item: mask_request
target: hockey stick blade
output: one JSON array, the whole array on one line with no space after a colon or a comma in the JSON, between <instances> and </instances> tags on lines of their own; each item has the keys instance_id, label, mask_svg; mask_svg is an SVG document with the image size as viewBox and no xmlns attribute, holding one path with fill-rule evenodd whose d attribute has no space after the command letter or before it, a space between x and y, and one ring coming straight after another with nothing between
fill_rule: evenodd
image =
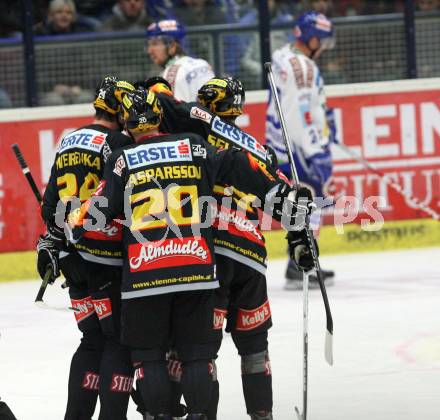
<instances>
[{"instance_id":1,"label":"hockey stick blade","mask_svg":"<svg viewBox=\"0 0 440 420\"><path fill-rule=\"evenodd\" d=\"M53 306L46 304L43 300L43 296L47 287L49 281L52 275L52 268L53 267L49 266L46 272L43 280L34 303L40 308L43 309L47 309L61 311L70 311L79 312L79 310L75 308L71 307L65 307Z\"/></svg>"},{"instance_id":2,"label":"hockey stick blade","mask_svg":"<svg viewBox=\"0 0 440 420\"><path fill-rule=\"evenodd\" d=\"M298 419L299 420L303 420L303 417L300 413L298 407L295 407L295 411L297 415Z\"/></svg>"},{"instance_id":3,"label":"hockey stick blade","mask_svg":"<svg viewBox=\"0 0 440 420\"><path fill-rule=\"evenodd\" d=\"M333 366L333 334L331 333L327 330L326 332L325 345L325 358L327 362L330 366Z\"/></svg>"},{"instance_id":4,"label":"hockey stick blade","mask_svg":"<svg viewBox=\"0 0 440 420\"><path fill-rule=\"evenodd\" d=\"M79 310L75 308L71 307L55 306L49 305L45 302L42 300L38 300L40 301L35 301L35 305L41 309L52 310L58 311L79 312Z\"/></svg>"}]
</instances>

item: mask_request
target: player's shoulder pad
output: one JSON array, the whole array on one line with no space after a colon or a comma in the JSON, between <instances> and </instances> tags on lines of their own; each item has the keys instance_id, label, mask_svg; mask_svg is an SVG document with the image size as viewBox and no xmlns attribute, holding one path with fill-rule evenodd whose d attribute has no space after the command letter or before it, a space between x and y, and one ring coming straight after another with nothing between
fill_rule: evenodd
<instances>
[{"instance_id":1,"label":"player's shoulder pad","mask_svg":"<svg viewBox=\"0 0 440 420\"><path fill-rule=\"evenodd\" d=\"M122 176L123 170L127 167L125 159L124 150L128 149L134 146L132 143L131 145L121 148L119 148L113 151L108 160L106 164L106 168L108 166L112 171L115 174L120 177Z\"/></svg>"},{"instance_id":2,"label":"player's shoulder pad","mask_svg":"<svg viewBox=\"0 0 440 420\"><path fill-rule=\"evenodd\" d=\"M133 140L127 135L117 130L112 130L108 135L106 140L110 147L112 151L116 150L123 147L133 144Z\"/></svg>"},{"instance_id":3,"label":"player's shoulder pad","mask_svg":"<svg viewBox=\"0 0 440 420\"><path fill-rule=\"evenodd\" d=\"M199 120L209 125L210 125L215 115L209 110L208 109L197 102L190 102L192 103L187 103L189 110L190 118Z\"/></svg>"},{"instance_id":4,"label":"player's shoulder pad","mask_svg":"<svg viewBox=\"0 0 440 420\"><path fill-rule=\"evenodd\" d=\"M208 146L203 138L199 135L195 133L184 133L179 136L189 138L191 146L192 157L195 158L201 158L206 159L207 155L207 146Z\"/></svg>"}]
</instances>

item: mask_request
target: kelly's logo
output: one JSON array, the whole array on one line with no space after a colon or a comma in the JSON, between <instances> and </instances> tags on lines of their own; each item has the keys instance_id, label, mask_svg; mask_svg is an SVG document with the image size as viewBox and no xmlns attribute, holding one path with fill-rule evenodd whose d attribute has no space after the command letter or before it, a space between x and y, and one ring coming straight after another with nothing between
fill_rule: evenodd
<instances>
[{"instance_id":1,"label":"kelly's logo","mask_svg":"<svg viewBox=\"0 0 440 420\"><path fill-rule=\"evenodd\" d=\"M271 316L269 301L267 300L264 304L257 308L252 310L239 309L238 314L237 321L237 325L236 329L243 331L255 329L263 324L268 321Z\"/></svg>"}]
</instances>

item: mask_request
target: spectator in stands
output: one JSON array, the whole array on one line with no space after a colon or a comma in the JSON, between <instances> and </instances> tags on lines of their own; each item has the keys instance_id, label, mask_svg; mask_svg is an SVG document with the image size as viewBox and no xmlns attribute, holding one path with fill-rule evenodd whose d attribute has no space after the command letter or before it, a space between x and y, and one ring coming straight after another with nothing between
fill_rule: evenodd
<instances>
[{"instance_id":1,"label":"spectator in stands","mask_svg":"<svg viewBox=\"0 0 440 420\"><path fill-rule=\"evenodd\" d=\"M309 10L313 10L319 13L325 14L325 15L329 17L333 16L334 10L334 8L332 0L310 0L311 6Z\"/></svg>"},{"instance_id":2,"label":"spectator in stands","mask_svg":"<svg viewBox=\"0 0 440 420\"><path fill-rule=\"evenodd\" d=\"M173 12L174 4L172 0L147 0L146 6L147 14L153 18L153 20L157 21L169 18L173 18L175 17Z\"/></svg>"},{"instance_id":3,"label":"spectator in stands","mask_svg":"<svg viewBox=\"0 0 440 420\"><path fill-rule=\"evenodd\" d=\"M0 0L0 38L7 38L20 36L21 26L21 10L19 4L11 4L10 0Z\"/></svg>"},{"instance_id":4,"label":"spectator in stands","mask_svg":"<svg viewBox=\"0 0 440 420\"><path fill-rule=\"evenodd\" d=\"M417 9L421 11L433 11L440 10L440 0L418 0L417 3Z\"/></svg>"},{"instance_id":5,"label":"spectator in stands","mask_svg":"<svg viewBox=\"0 0 440 420\"><path fill-rule=\"evenodd\" d=\"M4 108L8 108L12 107L12 102L7 93L4 89L0 88L0 109Z\"/></svg>"},{"instance_id":6,"label":"spectator in stands","mask_svg":"<svg viewBox=\"0 0 440 420\"><path fill-rule=\"evenodd\" d=\"M77 85L71 86L64 84L57 84L52 91L47 93L43 95L40 101L40 105L45 106L55 106L69 104L78 104L91 102L93 99L93 92L89 90L85 90Z\"/></svg>"},{"instance_id":7,"label":"spectator in stands","mask_svg":"<svg viewBox=\"0 0 440 420\"><path fill-rule=\"evenodd\" d=\"M95 30L94 26L88 22L77 20L76 7L73 0L52 0L49 5L48 14L47 19L43 22L38 23L34 28L34 35L61 35L85 32L89 32Z\"/></svg>"},{"instance_id":8,"label":"spectator in stands","mask_svg":"<svg viewBox=\"0 0 440 420\"><path fill-rule=\"evenodd\" d=\"M226 22L226 17L221 9L211 0L181 0L180 4L174 10L176 18L187 26L221 24Z\"/></svg>"},{"instance_id":9,"label":"spectator in stands","mask_svg":"<svg viewBox=\"0 0 440 420\"><path fill-rule=\"evenodd\" d=\"M101 29L103 31L143 31L153 20L149 15L148 17L145 7L145 0L118 0L112 10L112 16L108 17L103 23Z\"/></svg>"},{"instance_id":10,"label":"spectator in stands","mask_svg":"<svg viewBox=\"0 0 440 420\"><path fill-rule=\"evenodd\" d=\"M77 12L83 16L91 17L96 18L102 20L111 14L111 9L115 2L115 0L75 0Z\"/></svg>"}]
</instances>

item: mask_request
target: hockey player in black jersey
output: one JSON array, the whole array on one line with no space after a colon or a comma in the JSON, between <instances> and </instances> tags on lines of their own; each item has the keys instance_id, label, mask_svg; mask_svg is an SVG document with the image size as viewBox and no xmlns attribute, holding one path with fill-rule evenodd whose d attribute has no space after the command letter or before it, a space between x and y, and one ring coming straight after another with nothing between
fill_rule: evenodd
<instances>
[{"instance_id":1,"label":"hockey player in black jersey","mask_svg":"<svg viewBox=\"0 0 440 420\"><path fill-rule=\"evenodd\" d=\"M106 165L104 176L95 196L83 206L75 222L73 237L76 241L90 229L98 228L87 223L96 204L108 222L124 211L123 230L124 260L122 290L122 341L132 349L132 358L137 367L138 384L148 411L155 419L170 419L170 386L165 358L165 354L172 342L182 361L182 387L189 414L187 419L204 419L211 393L211 360L213 356L213 343L217 338L214 328L214 290L219 287L215 271L214 245L210 217L207 204L211 204L214 187L217 182L233 185L265 202L267 198L278 196L284 200L290 189L268 168L266 172L254 167L254 157L235 148L220 150L206 143L204 139L194 133L167 134L159 133L158 129L162 116L162 109L156 97L151 91L140 90L124 96L123 105L127 129L137 143L113 154ZM274 214L280 219L281 215L279 208Z\"/></svg>"},{"instance_id":2,"label":"hockey player in black jersey","mask_svg":"<svg viewBox=\"0 0 440 420\"><path fill-rule=\"evenodd\" d=\"M38 270L42 278L48 267L52 267L52 282L59 274L58 263L67 281L72 307L76 309L75 316L78 327L82 334L81 342L72 359L69 376L68 397L65 420L90 420L94 412L98 395L101 406L99 420L126 420L127 407L133 379L133 371L128 348L120 344L120 292L122 257L120 226L111 222L100 232L89 232L73 247L66 247L64 233L57 225L62 225L66 214L63 208L68 212L70 200L75 199L84 202L94 193L102 177L104 165L112 151L132 143L131 139L120 132L118 114L122 92L134 91L134 87L128 83L108 76L98 86L93 104L96 112L93 122L70 133L62 139L57 152L42 204L42 216L47 226L47 235L40 237L38 245Z\"/></svg>"},{"instance_id":3,"label":"hockey player in black jersey","mask_svg":"<svg viewBox=\"0 0 440 420\"><path fill-rule=\"evenodd\" d=\"M214 242L217 265L217 274L221 287L217 292L217 300L215 318L217 322L215 327L221 330L224 318L228 319L226 331L230 332L242 360L242 382L247 411L252 419L272 419L272 381L268 349L268 330L272 324L265 276L267 260L267 254L264 237L260 229L257 209L252 206L255 196L246 194L230 185L216 183L214 191L218 204L215 209ZM270 166L277 166L270 161L267 151L258 141L235 125L235 119L242 114L246 94L239 79L229 77L209 79L200 89L198 95L199 103L188 103L176 101L167 90L166 81L154 77L145 83L152 86L152 89L162 93L158 94L164 109L162 128L172 132L178 132L185 129L200 135L209 143L218 148L238 147L245 150L252 156L253 164L262 171L268 172ZM213 394L208 414L209 420L215 420L218 395ZM218 388L218 382L213 385Z\"/></svg>"},{"instance_id":4,"label":"hockey player in black jersey","mask_svg":"<svg viewBox=\"0 0 440 420\"><path fill-rule=\"evenodd\" d=\"M227 319L226 331L230 332L241 359L241 368L242 386L247 412L253 420L272 420L272 377L268 349L268 329L272 326L271 313L267 292L266 277L265 278L267 256L264 237L259 227L257 209L252 207L253 197L249 195L245 196L239 189L234 189L231 193L225 185L218 184L215 192L219 203L217 228L215 232L216 258L218 266L218 276L221 287L219 291L219 316L223 316ZM198 100L213 113L237 129L235 119L242 114L246 94L239 79L229 77L211 79L199 89ZM217 136L213 132L206 139L218 147L228 148L236 144L229 140L228 130L222 129L223 136ZM221 208L222 198L229 193L233 198L232 203L239 203L228 209ZM270 165L268 158L262 163L261 158L255 157L259 165ZM221 228L222 221L225 227Z\"/></svg>"}]
</instances>

